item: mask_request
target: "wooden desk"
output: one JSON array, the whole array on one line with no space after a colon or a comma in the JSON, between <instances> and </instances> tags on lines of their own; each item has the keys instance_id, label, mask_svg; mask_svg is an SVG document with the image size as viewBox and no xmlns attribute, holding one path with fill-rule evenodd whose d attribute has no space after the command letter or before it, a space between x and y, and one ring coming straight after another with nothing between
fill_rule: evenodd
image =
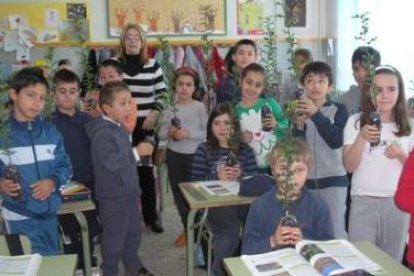
<instances>
[{"instance_id":1,"label":"wooden desk","mask_svg":"<svg viewBox=\"0 0 414 276\"><path fill-rule=\"evenodd\" d=\"M95 209L95 206L91 199L86 200L82 200L69 202L64 202L58 212L58 215L65 214L69 214L73 213L78 221L81 231L81 236L83 252L84 259L85 273L86 276L91 276L92 272L90 252L89 235L88 225L85 217L82 212ZM60 275L59 273L54 275Z\"/></svg>"},{"instance_id":2,"label":"wooden desk","mask_svg":"<svg viewBox=\"0 0 414 276\"><path fill-rule=\"evenodd\" d=\"M184 197L189 205L190 209L187 219L187 225L186 229L187 233L186 262L186 276L194 276L194 229L202 225L203 221L206 217L204 215L202 220L195 223L195 216L198 210L202 209L206 209L206 213L209 208L230 206L239 205L244 205L252 203L255 198L253 197L244 197L235 195L227 196L216 196L210 195L200 187L200 182L189 182L185 183L180 183L179 187Z\"/></svg>"},{"instance_id":3,"label":"wooden desk","mask_svg":"<svg viewBox=\"0 0 414 276\"><path fill-rule=\"evenodd\" d=\"M77 262L77 254L72 254L70 255L45 256L42 259L41 265L37 275L40 276L57 276L55 275L64 276L71 276L75 275L75 273Z\"/></svg>"},{"instance_id":4,"label":"wooden desk","mask_svg":"<svg viewBox=\"0 0 414 276\"><path fill-rule=\"evenodd\" d=\"M355 247L356 247L373 261L382 267L385 273L379 275L402 276L409 275L413 276L413 273L405 267L398 263L388 255L381 250L370 242L358 242L354 243ZM238 276L251 276L250 272L243 262L240 257L233 257L224 259L224 265L229 275Z\"/></svg>"}]
</instances>

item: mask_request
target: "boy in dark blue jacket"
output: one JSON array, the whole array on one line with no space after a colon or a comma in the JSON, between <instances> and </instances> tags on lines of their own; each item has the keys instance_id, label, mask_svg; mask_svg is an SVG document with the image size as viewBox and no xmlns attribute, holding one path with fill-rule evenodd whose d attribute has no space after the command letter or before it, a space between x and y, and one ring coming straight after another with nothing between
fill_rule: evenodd
<instances>
[{"instance_id":1,"label":"boy in dark blue jacket","mask_svg":"<svg viewBox=\"0 0 414 276\"><path fill-rule=\"evenodd\" d=\"M44 255L58 255L57 211L61 206L60 186L68 181L72 173L70 163L65 151L62 137L56 127L39 116L44 107L48 88L48 84L41 71L37 68L24 68L15 74L10 83L10 98L13 104L12 112L8 122L9 134L0 136L1 149L0 156L0 172L2 177L0 181L0 191L4 196L2 213L6 223L7 232L13 234L25 234L31 242L32 252ZM20 176L18 182L10 179L5 179L4 170L6 165L16 165ZM19 192L23 193L21 198L13 198L18 196Z\"/></svg>"},{"instance_id":2,"label":"boy in dark blue jacket","mask_svg":"<svg viewBox=\"0 0 414 276\"><path fill-rule=\"evenodd\" d=\"M280 223L281 218L285 215L285 209L281 202L277 197L278 189L276 185L269 191L260 196L250 207L245 224L242 240L242 254L257 254L269 252L273 250L287 246L293 246L299 241L303 239L320 240L333 239L333 233L332 223L327 205L320 197L311 193L304 185L310 168L311 156L309 149L305 142L295 139L291 142L294 147L292 168L293 174L293 179L295 183L294 192L297 198L291 205L289 210L297 219L298 227L282 226ZM283 142L274 146L271 153L271 167L273 175L285 174L287 168L285 165L285 157L283 157ZM273 178L269 177L266 181L273 182ZM262 177L259 181L265 181Z\"/></svg>"},{"instance_id":3,"label":"boy in dark blue jacket","mask_svg":"<svg viewBox=\"0 0 414 276\"><path fill-rule=\"evenodd\" d=\"M90 141L86 133L85 124L94 119L89 114L77 110L76 106L79 100L80 88L80 81L78 77L74 72L67 69L62 69L57 71L53 78L53 87L56 110L53 114L52 121L61 133L64 139L65 148L71 160L73 171L73 175L72 180L86 185L92 192L92 200L96 203L94 195L94 177L90 149ZM80 234L80 228L78 222L73 214L59 215L59 222L66 237L64 245L64 250L66 254L71 254L75 253L79 254L79 260L78 267L83 267L83 253ZM99 224L96 209L84 212L88 224L90 245L92 245L93 237L99 234ZM91 255L93 251L93 246L91 246ZM95 265L96 261L91 265Z\"/></svg>"},{"instance_id":4,"label":"boy in dark blue jacket","mask_svg":"<svg viewBox=\"0 0 414 276\"><path fill-rule=\"evenodd\" d=\"M136 184L138 180L136 165L141 156L147 156L152 154L153 148L152 144L143 142L132 148L127 129L121 124L130 112L131 93L124 82L111 82L102 87L99 98L99 102L103 115L87 124L87 133L91 140L91 152L96 184L95 189L97 199L99 203L99 213L102 225L102 236L101 240L103 261L102 268L104 276L118 276L118 263L122 259L128 275L153 275L146 270L137 254L141 240L141 227L142 217L139 208L139 196L141 192Z\"/></svg>"}]
</instances>

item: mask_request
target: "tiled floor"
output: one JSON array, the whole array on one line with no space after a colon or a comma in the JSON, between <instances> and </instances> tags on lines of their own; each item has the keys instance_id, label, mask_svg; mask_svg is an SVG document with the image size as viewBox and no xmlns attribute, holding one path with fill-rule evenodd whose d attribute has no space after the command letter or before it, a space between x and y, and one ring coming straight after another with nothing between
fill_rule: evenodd
<instances>
[{"instance_id":1,"label":"tiled floor","mask_svg":"<svg viewBox=\"0 0 414 276\"><path fill-rule=\"evenodd\" d=\"M173 202L172 194L171 190L166 191L165 186L163 190L164 202L164 206L162 214L162 224L164 229L164 233L158 234L151 232L150 229L144 226L143 231L142 242L139 254L144 264L150 272L151 272L156 276L184 276L186 264L185 259L185 247L178 248L174 244L174 242L183 229L178 213ZM195 276L202 276L207 275L206 270L195 269ZM95 268L93 271L93 276L103 275L99 273L99 269ZM81 271L77 271L76 276L81 276L84 274ZM123 275L123 269L121 264L119 276ZM100 256L98 256L98 260L101 260Z\"/></svg>"},{"instance_id":2,"label":"tiled floor","mask_svg":"<svg viewBox=\"0 0 414 276\"><path fill-rule=\"evenodd\" d=\"M182 231L183 227L177 211L173 202L172 194L171 190L167 192L163 189L164 201L164 209L162 215L162 222L164 229L164 233L158 234L153 233L147 228L144 229L143 234L143 241L140 252L140 255L146 267L156 276L181 276L185 275L185 269L186 265L185 260L185 254L186 248L184 247L179 248L174 245L174 241ZM207 275L205 270L196 269L195 274L197 276Z\"/></svg>"}]
</instances>

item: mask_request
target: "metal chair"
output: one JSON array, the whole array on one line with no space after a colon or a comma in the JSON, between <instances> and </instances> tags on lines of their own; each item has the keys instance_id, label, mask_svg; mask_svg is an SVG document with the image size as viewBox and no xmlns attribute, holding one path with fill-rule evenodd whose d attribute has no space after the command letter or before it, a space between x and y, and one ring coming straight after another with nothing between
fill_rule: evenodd
<instances>
[{"instance_id":1,"label":"metal chair","mask_svg":"<svg viewBox=\"0 0 414 276\"><path fill-rule=\"evenodd\" d=\"M31 245L30 241L27 236L23 235L15 234L3 234L5 235L0 235L0 255L14 256L16 255L31 254Z\"/></svg>"}]
</instances>

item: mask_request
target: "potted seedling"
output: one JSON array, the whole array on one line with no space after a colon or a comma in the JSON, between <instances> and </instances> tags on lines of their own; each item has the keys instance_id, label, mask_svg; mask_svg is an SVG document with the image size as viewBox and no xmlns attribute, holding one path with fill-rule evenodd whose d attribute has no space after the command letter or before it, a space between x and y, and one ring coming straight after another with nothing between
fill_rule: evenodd
<instances>
[{"instance_id":1,"label":"potted seedling","mask_svg":"<svg viewBox=\"0 0 414 276\"><path fill-rule=\"evenodd\" d=\"M282 141L281 140L283 156L281 160L283 168L281 171L284 173L276 174L275 179L277 183L278 187L276 197L281 203L285 212L283 217L280 220L280 225L283 226L294 227L298 227L297 219L290 209L291 205L297 200L299 196L295 190L295 184L293 166L293 158L295 151L294 145L292 144L290 139L286 139Z\"/></svg>"},{"instance_id":2,"label":"potted seedling","mask_svg":"<svg viewBox=\"0 0 414 276\"><path fill-rule=\"evenodd\" d=\"M2 154L7 156L8 162L4 168L2 173L4 178L20 184L20 176L17 165L13 164L11 156L14 154L11 148L10 130L9 121L11 110L8 104L8 86L5 82L0 85L0 138L2 142L0 146L0 150ZM17 190L17 195L12 197L14 200L19 201L23 200L23 194L21 189Z\"/></svg>"},{"instance_id":3,"label":"potted seedling","mask_svg":"<svg viewBox=\"0 0 414 276\"><path fill-rule=\"evenodd\" d=\"M237 124L237 120L238 120L235 116L234 111L231 109L230 119L231 123L229 137L229 152L226 158L225 166L229 167L233 167L239 164L239 159L238 161L237 155L240 145L240 132L238 131Z\"/></svg>"}]
</instances>

